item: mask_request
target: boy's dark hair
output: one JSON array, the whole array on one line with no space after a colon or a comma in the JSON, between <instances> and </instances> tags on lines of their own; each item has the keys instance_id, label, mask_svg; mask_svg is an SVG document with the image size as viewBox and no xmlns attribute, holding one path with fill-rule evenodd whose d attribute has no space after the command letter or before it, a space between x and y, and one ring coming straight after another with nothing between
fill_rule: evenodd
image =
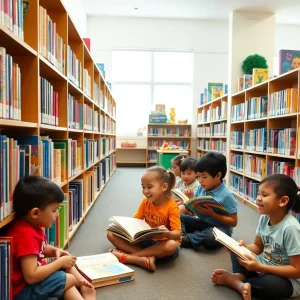
<instances>
[{"instance_id":1,"label":"boy's dark hair","mask_svg":"<svg viewBox=\"0 0 300 300\"><path fill-rule=\"evenodd\" d=\"M287 211L291 209L296 213L300 212L300 195L298 195L298 191L299 189L296 184L294 180L290 177L286 175L282 174L274 174L264 178L259 184L268 183L272 185L273 190L277 197L278 198L280 198L284 196L288 196L289 197L289 201L287 205L286 204Z\"/></svg>"},{"instance_id":2,"label":"boy's dark hair","mask_svg":"<svg viewBox=\"0 0 300 300\"><path fill-rule=\"evenodd\" d=\"M203 157L199 158L196 164L195 169L196 172L206 172L213 177L215 177L220 171L221 173L221 181L225 176L227 171L227 167L226 158L223 154L216 152L211 151L205 154Z\"/></svg>"},{"instance_id":3,"label":"boy's dark hair","mask_svg":"<svg viewBox=\"0 0 300 300\"><path fill-rule=\"evenodd\" d=\"M36 207L42 209L46 208L50 204L63 202L64 198L64 194L60 187L50 180L40 176L33 175L29 175L19 180L14 190L13 197L13 207L17 218L23 217L27 215L28 211Z\"/></svg>"},{"instance_id":4,"label":"boy's dark hair","mask_svg":"<svg viewBox=\"0 0 300 300\"><path fill-rule=\"evenodd\" d=\"M155 166L150 168L145 172L156 172L158 176L158 179L163 183L167 183L168 185L168 187L165 193L169 198L171 195L171 191L174 187L175 186L176 178L175 174L171 171L168 171L162 167L158 166Z\"/></svg>"},{"instance_id":5,"label":"boy's dark hair","mask_svg":"<svg viewBox=\"0 0 300 300\"><path fill-rule=\"evenodd\" d=\"M193 171L195 172L195 168L197 161L196 159L189 157L185 159L184 159L181 164L180 167L180 171L183 172L188 171L186 170Z\"/></svg>"},{"instance_id":6,"label":"boy's dark hair","mask_svg":"<svg viewBox=\"0 0 300 300\"><path fill-rule=\"evenodd\" d=\"M188 157L185 155L178 155L172 159L172 163L173 162L178 166L180 167L182 162L183 162L184 159Z\"/></svg>"}]
</instances>

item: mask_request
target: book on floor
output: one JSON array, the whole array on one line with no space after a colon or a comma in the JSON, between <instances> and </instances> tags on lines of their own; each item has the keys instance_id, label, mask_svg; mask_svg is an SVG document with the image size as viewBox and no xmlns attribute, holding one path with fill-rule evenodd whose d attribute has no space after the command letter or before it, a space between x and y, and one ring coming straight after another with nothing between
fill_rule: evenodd
<instances>
[{"instance_id":1,"label":"book on floor","mask_svg":"<svg viewBox=\"0 0 300 300\"><path fill-rule=\"evenodd\" d=\"M215 227L214 227L212 232L213 232L214 235L216 240L221 243L237 255L244 260L248 260L248 258L244 256L247 255L249 255L255 257L257 256L251 251L247 248L243 246L240 246L238 242L220 230Z\"/></svg>"},{"instance_id":2,"label":"book on floor","mask_svg":"<svg viewBox=\"0 0 300 300\"><path fill-rule=\"evenodd\" d=\"M105 253L101 254L87 256L77 257L76 265L78 270L87 280L93 284L95 288L135 280L134 270L119 262L117 258L111 253Z\"/></svg>"},{"instance_id":3,"label":"book on floor","mask_svg":"<svg viewBox=\"0 0 300 300\"><path fill-rule=\"evenodd\" d=\"M135 218L118 216L114 216L109 219L110 223L107 230L112 232L116 235L132 243L136 243L148 239L152 239L152 235L166 232L170 231L163 225L155 228L151 228L148 223L142 220Z\"/></svg>"},{"instance_id":4,"label":"book on floor","mask_svg":"<svg viewBox=\"0 0 300 300\"><path fill-rule=\"evenodd\" d=\"M228 215L230 214L225 207L213 198L214 197L208 196L200 196L189 199L181 190L177 189L173 189L172 191L177 198L182 201L182 202L188 210L197 215L201 214L201 212L197 209L200 207L210 207L218 214L224 215Z\"/></svg>"}]
</instances>

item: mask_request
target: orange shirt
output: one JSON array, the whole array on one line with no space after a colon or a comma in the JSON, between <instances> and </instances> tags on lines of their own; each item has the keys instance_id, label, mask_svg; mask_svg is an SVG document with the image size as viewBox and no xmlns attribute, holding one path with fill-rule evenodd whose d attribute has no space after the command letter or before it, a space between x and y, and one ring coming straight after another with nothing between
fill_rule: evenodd
<instances>
[{"instance_id":1,"label":"orange shirt","mask_svg":"<svg viewBox=\"0 0 300 300\"><path fill-rule=\"evenodd\" d=\"M158 207L154 205L145 198L142 201L137 211L134 216L134 218L143 219L153 228L163 225L167 227L171 231L177 231L181 232L180 212L178 207L174 200L168 199L163 205ZM181 238L177 243L181 244Z\"/></svg>"}]
</instances>

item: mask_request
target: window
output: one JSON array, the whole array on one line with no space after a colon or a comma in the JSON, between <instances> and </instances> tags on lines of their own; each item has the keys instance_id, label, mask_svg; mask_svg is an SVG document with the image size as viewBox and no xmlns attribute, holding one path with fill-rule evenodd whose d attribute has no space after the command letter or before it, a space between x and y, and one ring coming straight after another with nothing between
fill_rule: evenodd
<instances>
[{"instance_id":1,"label":"window","mask_svg":"<svg viewBox=\"0 0 300 300\"><path fill-rule=\"evenodd\" d=\"M138 128L146 126L148 122L150 111L155 109L155 104L165 104L167 117L171 108L175 107L176 119L188 119L191 123L193 115L193 92L192 88L193 72L193 54L189 52L163 52L159 51L155 52L147 51L113 51L112 58L112 81L114 97L117 103L117 136L136 136Z\"/></svg>"}]
</instances>

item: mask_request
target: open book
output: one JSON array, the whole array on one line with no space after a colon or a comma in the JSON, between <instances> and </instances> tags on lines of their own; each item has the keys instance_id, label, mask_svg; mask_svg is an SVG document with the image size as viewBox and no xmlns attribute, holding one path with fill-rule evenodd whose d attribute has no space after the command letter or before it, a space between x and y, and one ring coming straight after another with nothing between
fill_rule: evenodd
<instances>
[{"instance_id":1,"label":"open book","mask_svg":"<svg viewBox=\"0 0 300 300\"><path fill-rule=\"evenodd\" d=\"M112 223L108 226L107 230L112 232L116 235L132 243L136 243L146 239L152 239L152 235L170 231L163 225L156 228L151 228L148 223L143 220L138 219L129 217L113 216L108 220Z\"/></svg>"},{"instance_id":2,"label":"open book","mask_svg":"<svg viewBox=\"0 0 300 300\"><path fill-rule=\"evenodd\" d=\"M76 263L78 271L90 282L94 285L95 288L130 281L135 279L134 274L134 270L119 262L117 258L111 253L104 253L102 254L94 255L78 257Z\"/></svg>"},{"instance_id":3,"label":"open book","mask_svg":"<svg viewBox=\"0 0 300 300\"><path fill-rule=\"evenodd\" d=\"M222 204L221 204L212 197L210 196L200 196L189 199L183 192L178 189L173 189L172 191L177 198L178 196L178 199L182 201L182 202L188 210L197 215L199 215L198 207L210 207L218 214L224 215L228 215L230 214Z\"/></svg>"},{"instance_id":4,"label":"open book","mask_svg":"<svg viewBox=\"0 0 300 300\"><path fill-rule=\"evenodd\" d=\"M255 257L257 256L251 251L247 248L238 244L238 242L215 227L214 227L212 232L213 232L214 235L216 240L221 243L241 258L245 260L247 260L249 259L245 257L245 254Z\"/></svg>"}]
</instances>

